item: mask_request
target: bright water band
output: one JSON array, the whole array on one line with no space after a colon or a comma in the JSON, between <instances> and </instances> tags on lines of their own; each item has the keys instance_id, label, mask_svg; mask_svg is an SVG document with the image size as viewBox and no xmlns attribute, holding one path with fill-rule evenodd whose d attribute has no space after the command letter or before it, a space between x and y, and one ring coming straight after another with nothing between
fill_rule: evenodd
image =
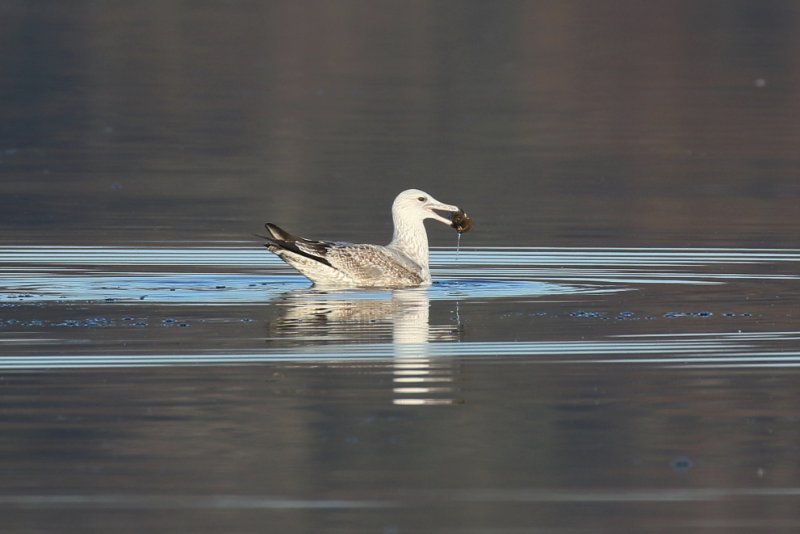
<instances>
[{"instance_id":1,"label":"bright water band","mask_svg":"<svg viewBox=\"0 0 800 534\"><path fill-rule=\"evenodd\" d=\"M308 287L308 282L276 259L253 247L148 248L70 247L0 247L0 271L4 280L0 300L33 301L69 301L160 302L168 304L226 304L260 302L267 298ZM437 281L424 295L429 300L586 294L628 291L637 286L655 284L712 285L743 280L798 280L795 272L749 272L747 265L770 264L791 264L800 262L800 250L755 251L746 249L534 249L473 248L460 251L458 263L454 265L456 250L440 249L431 252L432 270ZM351 299L390 299L389 291L372 291L333 292ZM716 272L707 268L716 265L744 266L733 272ZM142 265L151 267L150 272L141 270ZM134 272L119 267L138 268Z\"/></svg>"},{"instance_id":2,"label":"bright water band","mask_svg":"<svg viewBox=\"0 0 800 534\"><path fill-rule=\"evenodd\" d=\"M701 249L638 249L474 248L460 251L459 262L454 266L455 249L433 250L432 268L438 281L426 289L318 291L276 259L250 247L145 248L71 247L0 247L0 270L3 274L0 304L8 309L0 319L0 369L57 369L205 365L249 365L273 362L375 362L400 366L413 357L424 359L428 367L438 360L479 358L519 360L534 364L631 364L740 367L787 367L800 365L796 344L800 334L790 331L631 333L596 340L463 342L452 330L460 328L459 306L505 299L526 299L546 311L547 303L639 291L649 286L695 286L713 288L727 284L789 282L797 280L798 250ZM98 347L94 353L81 354L77 345L68 344L70 354L49 354L48 348L67 343L69 332L184 326L178 321L157 316L150 323L131 320L136 309L150 305L175 309L234 304L253 307L277 303L291 329L276 337L304 341L306 346L243 350L231 347L221 352L138 353L133 349L118 353ZM99 315L116 309L109 317L99 316L83 320L16 318L18 306L91 303ZM712 317L713 313L701 310L646 314L621 311L615 316L580 309L570 312L574 321L669 320ZM340 327L344 333L360 321L369 326L370 334L393 340L385 343L316 343ZM455 307L455 316L448 322L432 323L428 316L431 305L438 302ZM329 323L319 328L307 319L323 313ZM731 319L745 319L749 314L729 313ZM548 312L530 310L531 317L546 316ZM227 321L253 321L245 315ZM256 341L264 332L251 332ZM741 330L741 321L730 326ZM36 355L26 355L36 346Z\"/></svg>"},{"instance_id":3,"label":"bright water band","mask_svg":"<svg viewBox=\"0 0 800 534\"><path fill-rule=\"evenodd\" d=\"M461 247L459 257L469 264L490 265L503 265L509 263L525 263L565 265L629 265L650 266L714 264L719 263L745 264L767 262L800 262L800 249L675 248L519 247ZM271 264L281 264L277 259L267 256L258 246L203 246L174 248L162 247L163 243L154 243L152 247L142 248L127 247L59 246L12 246L0 247L0 265L16 263L62 265L170 265L260 267ZM432 263L455 260L454 247L431 247Z\"/></svg>"},{"instance_id":4,"label":"bright water band","mask_svg":"<svg viewBox=\"0 0 800 534\"><path fill-rule=\"evenodd\" d=\"M530 364L611 364L676 365L686 369L711 366L724 367L800 367L800 351L790 349L800 340L800 331L758 336L747 334L702 334L692 341L680 336L676 339L665 339L658 335L651 341L614 340L587 342L483 342L400 344L395 343L314 345L295 349L286 348L259 352L246 352L167 354L66 355L4 356L0 359L0 369L61 369L174 366L190 365L211 366L246 365L279 362L312 363L316 362L341 363L387 363L396 369L436 369L436 362L446 370L450 357L462 360L492 358L493 362L507 361L519 364L521 359ZM759 350L759 346L770 346L780 350Z\"/></svg>"}]
</instances>

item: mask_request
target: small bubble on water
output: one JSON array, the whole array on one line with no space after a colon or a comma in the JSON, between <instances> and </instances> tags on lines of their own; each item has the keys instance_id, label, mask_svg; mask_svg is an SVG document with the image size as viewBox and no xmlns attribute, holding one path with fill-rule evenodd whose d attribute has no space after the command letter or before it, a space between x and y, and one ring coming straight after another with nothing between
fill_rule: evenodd
<instances>
[{"instance_id":1,"label":"small bubble on water","mask_svg":"<svg viewBox=\"0 0 800 534\"><path fill-rule=\"evenodd\" d=\"M584 311L580 310L578 311L570 312L570 316L574 318L588 318L605 319L607 318L604 313L598 312L588 311Z\"/></svg>"},{"instance_id":2,"label":"small bubble on water","mask_svg":"<svg viewBox=\"0 0 800 534\"><path fill-rule=\"evenodd\" d=\"M670 464L672 469L677 472L688 472L693 466L693 462L690 458L683 456L677 457L671 460Z\"/></svg>"}]
</instances>

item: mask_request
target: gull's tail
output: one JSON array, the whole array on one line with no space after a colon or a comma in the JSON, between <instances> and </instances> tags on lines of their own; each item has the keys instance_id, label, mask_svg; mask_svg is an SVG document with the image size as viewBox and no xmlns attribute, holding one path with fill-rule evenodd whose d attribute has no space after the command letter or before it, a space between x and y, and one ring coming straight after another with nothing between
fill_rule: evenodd
<instances>
[{"instance_id":1,"label":"gull's tail","mask_svg":"<svg viewBox=\"0 0 800 534\"><path fill-rule=\"evenodd\" d=\"M286 252L290 252L313 260L328 266L332 267L326 256L333 243L310 240L294 235L271 223L266 223L265 228L270 235L268 236L262 236L266 240L265 247L269 250L283 257Z\"/></svg>"}]
</instances>

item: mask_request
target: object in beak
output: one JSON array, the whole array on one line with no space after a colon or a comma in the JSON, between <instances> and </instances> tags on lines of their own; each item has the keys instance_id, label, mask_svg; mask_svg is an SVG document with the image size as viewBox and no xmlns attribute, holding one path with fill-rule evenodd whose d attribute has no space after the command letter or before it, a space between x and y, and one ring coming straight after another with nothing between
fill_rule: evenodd
<instances>
[{"instance_id":1,"label":"object in beak","mask_svg":"<svg viewBox=\"0 0 800 534\"><path fill-rule=\"evenodd\" d=\"M431 199L430 203L426 206L430 215L427 216L447 225L451 225L451 214L460 210L457 206L440 203L434 199ZM439 211L447 212L446 217L439 214Z\"/></svg>"},{"instance_id":2,"label":"object in beak","mask_svg":"<svg viewBox=\"0 0 800 534\"><path fill-rule=\"evenodd\" d=\"M451 222L450 226L455 229L456 229L459 234L469 231L473 225L473 220L461 209L451 214Z\"/></svg>"}]
</instances>

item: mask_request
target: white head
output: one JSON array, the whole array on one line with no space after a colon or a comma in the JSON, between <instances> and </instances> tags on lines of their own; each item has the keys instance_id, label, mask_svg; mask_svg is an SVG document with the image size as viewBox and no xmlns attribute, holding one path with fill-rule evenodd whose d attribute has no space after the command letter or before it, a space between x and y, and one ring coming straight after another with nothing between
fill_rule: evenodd
<instances>
[{"instance_id":1,"label":"white head","mask_svg":"<svg viewBox=\"0 0 800 534\"><path fill-rule=\"evenodd\" d=\"M392 206L392 213L394 225L393 239L388 246L402 253L420 267L420 274L425 282L430 283L428 248L428 242L424 224L425 219L431 218L450 226L452 222L435 211L458 212L459 207L442 203L423 191L415 189L411 189L402 192L397 196Z\"/></svg>"},{"instance_id":2,"label":"white head","mask_svg":"<svg viewBox=\"0 0 800 534\"><path fill-rule=\"evenodd\" d=\"M458 207L453 205L443 204L427 193L417 189L410 189L400 193L396 198L392 206L392 213L396 223L399 218L408 221L413 220L417 220L421 221L428 218L434 219L447 225L451 225L451 220L444 217L435 211L455 212L460 211Z\"/></svg>"}]
</instances>

